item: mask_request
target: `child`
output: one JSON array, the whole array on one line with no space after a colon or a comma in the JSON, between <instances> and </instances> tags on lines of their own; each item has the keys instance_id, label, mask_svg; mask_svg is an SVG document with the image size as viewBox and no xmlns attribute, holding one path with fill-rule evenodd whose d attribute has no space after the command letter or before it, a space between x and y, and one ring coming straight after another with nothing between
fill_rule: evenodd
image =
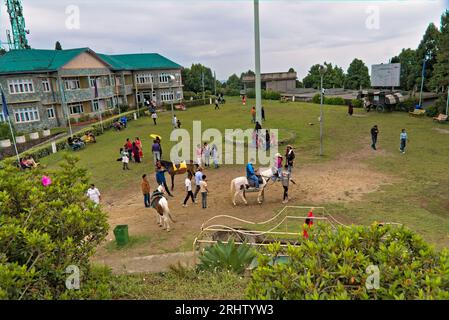
<instances>
[{"instance_id":1,"label":"child","mask_svg":"<svg viewBox=\"0 0 449 320\"><path fill-rule=\"evenodd\" d=\"M283 202L284 204L288 202L288 192L290 177L290 173L288 170L288 165L286 165L285 164L284 169L281 174L282 183L284 191L283 200Z\"/></svg>"},{"instance_id":2,"label":"child","mask_svg":"<svg viewBox=\"0 0 449 320\"><path fill-rule=\"evenodd\" d=\"M203 175L202 177L202 181L200 183L200 190L202 197L202 208L205 209L207 208L207 193L209 192L207 187L206 176L207 175Z\"/></svg>"},{"instance_id":3,"label":"child","mask_svg":"<svg viewBox=\"0 0 449 320\"><path fill-rule=\"evenodd\" d=\"M187 207L187 202L189 198L190 196L192 200L192 203L195 203L194 194L193 196L192 187L192 181L191 183L192 176L189 172L185 180L185 189L187 193L185 199L183 203L183 207Z\"/></svg>"},{"instance_id":4,"label":"child","mask_svg":"<svg viewBox=\"0 0 449 320\"><path fill-rule=\"evenodd\" d=\"M278 152L276 155L276 166L278 174L278 178L280 179L281 178L282 170L282 163L283 159L281 155Z\"/></svg>"},{"instance_id":5,"label":"child","mask_svg":"<svg viewBox=\"0 0 449 320\"><path fill-rule=\"evenodd\" d=\"M177 128L181 128L181 123L179 119L177 121Z\"/></svg>"},{"instance_id":6,"label":"child","mask_svg":"<svg viewBox=\"0 0 449 320\"><path fill-rule=\"evenodd\" d=\"M210 166L210 150L209 145L205 141L203 148L202 153L203 151L205 163L206 168Z\"/></svg>"},{"instance_id":7,"label":"child","mask_svg":"<svg viewBox=\"0 0 449 320\"><path fill-rule=\"evenodd\" d=\"M158 116L156 112L153 112L151 115L152 120L153 118L154 125L157 125L157 120Z\"/></svg>"},{"instance_id":8,"label":"child","mask_svg":"<svg viewBox=\"0 0 449 320\"><path fill-rule=\"evenodd\" d=\"M401 130L400 139L400 152L404 154L405 152L406 143L408 139L408 137L405 129L403 129Z\"/></svg>"},{"instance_id":9,"label":"child","mask_svg":"<svg viewBox=\"0 0 449 320\"><path fill-rule=\"evenodd\" d=\"M123 170L130 170L128 166L129 160L128 152L124 150L121 147L120 151L121 149L122 160L123 166Z\"/></svg>"}]
</instances>

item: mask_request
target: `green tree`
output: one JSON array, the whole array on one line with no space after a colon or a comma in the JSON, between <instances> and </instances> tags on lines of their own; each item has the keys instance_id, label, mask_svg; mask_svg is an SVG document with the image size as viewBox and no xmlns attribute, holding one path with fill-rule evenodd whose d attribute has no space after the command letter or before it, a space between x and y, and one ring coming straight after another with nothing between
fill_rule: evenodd
<instances>
[{"instance_id":1,"label":"green tree","mask_svg":"<svg viewBox=\"0 0 449 320\"><path fill-rule=\"evenodd\" d=\"M102 209L87 198L85 194L88 187L87 170L75 166L78 160L71 156L66 156L59 170L34 169L30 171L20 171L10 163L4 164L0 175L0 299L56 299L75 296L83 293L66 289L66 268L71 265L78 267L81 272L81 283L90 276L90 267L89 260L95 249L106 237L108 230L107 218ZM44 187L41 181L43 175L49 176L53 182L49 185Z\"/></svg>"},{"instance_id":2,"label":"green tree","mask_svg":"<svg viewBox=\"0 0 449 320\"><path fill-rule=\"evenodd\" d=\"M305 88L313 88L318 89L320 86L320 81L321 77L319 72L320 68L320 64L314 64L310 69L306 77L305 76L302 82L303 82Z\"/></svg>"},{"instance_id":3,"label":"green tree","mask_svg":"<svg viewBox=\"0 0 449 320\"><path fill-rule=\"evenodd\" d=\"M267 251L259 254L258 267L252 272L251 281L247 289L248 299L317 300L339 299L344 300L380 300L393 299L398 300L449 299L449 251L445 249L438 253L418 235L404 227L374 224L370 227L364 226L339 226L334 228L328 224L317 223L308 233L309 239L300 238L298 245L282 248L279 243L269 245ZM289 256L289 261L275 263L278 256ZM379 280L377 288L376 281L375 269L378 269ZM371 274L367 270L372 269Z\"/></svg>"},{"instance_id":4,"label":"green tree","mask_svg":"<svg viewBox=\"0 0 449 320\"><path fill-rule=\"evenodd\" d=\"M289 68L288 72L291 73L291 72L295 72L294 68L292 67L290 68Z\"/></svg>"},{"instance_id":5,"label":"green tree","mask_svg":"<svg viewBox=\"0 0 449 320\"><path fill-rule=\"evenodd\" d=\"M192 64L191 68L184 68L182 71L183 85L184 83L184 90L188 91L192 91L196 93L200 93L203 91L202 78L204 74L204 90L213 92L214 88L214 80L213 73L211 69L201 64Z\"/></svg>"},{"instance_id":6,"label":"green tree","mask_svg":"<svg viewBox=\"0 0 449 320\"><path fill-rule=\"evenodd\" d=\"M431 81L433 74L434 66L437 60L438 48L438 40L440 32L434 24L430 23L424 34L423 38L420 43L416 51L418 62L418 76L416 80L417 85L420 85L422 80L422 72L423 60L427 57L431 57L426 60L425 76L424 87L424 91L428 91L435 88L431 88Z\"/></svg>"},{"instance_id":7,"label":"green tree","mask_svg":"<svg viewBox=\"0 0 449 320\"><path fill-rule=\"evenodd\" d=\"M441 22L440 33L438 39L438 50L436 54L436 62L434 66L434 73L432 78L430 81L430 86L436 89L443 91L447 90L449 83L449 10L446 10L443 14L441 18Z\"/></svg>"},{"instance_id":8,"label":"green tree","mask_svg":"<svg viewBox=\"0 0 449 320\"><path fill-rule=\"evenodd\" d=\"M345 88L350 89L354 89L356 90L361 88L359 87L366 88L370 88L370 80L368 68L362 60L355 58L351 63L347 71L345 86Z\"/></svg>"},{"instance_id":9,"label":"green tree","mask_svg":"<svg viewBox=\"0 0 449 320\"><path fill-rule=\"evenodd\" d=\"M62 47L59 41L56 41L55 46L55 50L62 50Z\"/></svg>"},{"instance_id":10,"label":"green tree","mask_svg":"<svg viewBox=\"0 0 449 320\"><path fill-rule=\"evenodd\" d=\"M401 53L397 56L391 59L391 63L400 63L401 65L400 81L400 85L402 89L407 91L416 89L417 87L416 79L419 77L419 70L420 64L417 57L416 51L409 48L410 49L402 49Z\"/></svg>"},{"instance_id":11,"label":"green tree","mask_svg":"<svg viewBox=\"0 0 449 320\"><path fill-rule=\"evenodd\" d=\"M340 88L344 86L345 76L342 68L335 66L335 67L330 63L325 62L324 65L326 67L326 71L323 77L323 88ZM311 67L307 76L303 80L304 87L308 88L312 88L319 89L321 84L320 65L316 64Z\"/></svg>"},{"instance_id":12,"label":"green tree","mask_svg":"<svg viewBox=\"0 0 449 320\"><path fill-rule=\"evenodd\" d=\"M240 90L242 85L241 82L240 78L235 74L232 74L228 79L226 82L226 87L230 90Z\"/></svg>"}]
</instances>

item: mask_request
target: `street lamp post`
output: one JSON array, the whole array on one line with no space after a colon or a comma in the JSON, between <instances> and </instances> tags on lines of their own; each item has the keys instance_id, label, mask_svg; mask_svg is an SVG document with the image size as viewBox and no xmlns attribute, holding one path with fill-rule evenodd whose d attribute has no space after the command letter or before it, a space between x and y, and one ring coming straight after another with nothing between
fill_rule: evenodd
<instances>
[{"instance_id":1,"label":"street lamp post","mask_svg":"<svg viewBox=\"0 0 449 320\"><path fill-rule=\"evenodd\" d=\"M261 107L262 103L261 98L261 85L260 62L260 42L259 19L259 0L254 0L254 28L255 50L255 87L256 109L256 121L260 123L262 122L261 115Z\"/></svg>"},{"instance_id":2,"label":"street lamp post","mask_svg":"<svg viewBox=\"0 0 449 320\"><path fill-rule=\"evenodd\" d=\"M425 78L425 74L426 64L427 60L430 60L431 56L431 55L430 51L429 53L426 53L423 60L422 70L422 74L421 87L420 91L419 106L422 107L422 103L423 87Z\"/></svg>"},{"instance_id":3,"label":"street lamp post","mask_svg":"<svg viewBox=\"0 0 449 320\"><path fill-rule=\"evenodd\" d=\"M319 69L321 77L320 92L320 154L318 155L323 156L323 109L323 100L324 96L323 81L324 74L326 73L327 69L327 67L325 66L320 66L320 69Z\"/></svg>"}]
</instances>

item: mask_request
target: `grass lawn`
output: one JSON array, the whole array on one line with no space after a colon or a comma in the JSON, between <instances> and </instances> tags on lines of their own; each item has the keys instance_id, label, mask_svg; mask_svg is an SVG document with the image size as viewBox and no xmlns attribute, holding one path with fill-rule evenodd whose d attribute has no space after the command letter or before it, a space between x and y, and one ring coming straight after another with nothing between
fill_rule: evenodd
<instances>
[{"instance_id":1,"label":"grass lawn","mask_svg":"<svg viewBox=\"0 0 449 320\"><path fill-rule=\"evenodd\" d=\"M379 127L379 145L387 153L363 161L376 170L399 178L399 182L382 187L379 191L364 195L361 201L325 205L332 214L346 218L355 223L368 224L375 220L400 222L405 224L439 247L447 246L448 217L449 207L448 195L449 185L449 134L443 131L449 129L447 125L432 122L430 118L414 118L405 113L370 113L366 116L363 110L355 109L355 115L361 116L349 118L346 114L346 107L336 106L325 106L324 117L324 156L319 158L319 105L304 103L281 103L277 101L263 101L267 120L262 127L281 129L281 138L291 132L297 134L294 143L298 166L314 163L321 163L358 150L370 139L370 128L376 123ZM77 152L81 159L80 164L88 169L91 174L92 180L103 192L120 190L126 186L129 175L121 169L121 162L115 161L119 156L119 149L125 142L126 138L140 137L144 147L144 164L138 165L130 164L133 176L137 177L144 173L154 173L150 150L151 144L150 133L156 133L162 136L162 143L165 160L173 143L168 140L171 129L169 111L159 114L158 125L154 126L151 119L146 117L131 122L126 130L118 132L110 131L97 138L97 143ZM208 128L216 128L222 131L227 128L253 128L249 108L254 104L254 100L248 100L246 107L242 106L238 98L227 98L227 102L219 111L215 111L213 105L209 106L194 107L184 112L176 112L184 128L191 132L193 120L202 120L202 130ZM405 155L399 153L399 133L402 128L406 128L410 139ZM62 158L62 153L58 153L42 159L41 163L54 167Z\"/></svg>"}]
</instances>

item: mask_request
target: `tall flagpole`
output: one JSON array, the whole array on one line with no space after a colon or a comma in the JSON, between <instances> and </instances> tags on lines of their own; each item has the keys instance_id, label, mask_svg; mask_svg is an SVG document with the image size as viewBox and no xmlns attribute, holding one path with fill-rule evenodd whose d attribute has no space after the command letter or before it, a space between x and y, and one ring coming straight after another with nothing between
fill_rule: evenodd
<instances>
[{"instance_id":1,"label":"tall flagpole","mask_svg":"<svg viewBox=\"0 0 449 320\"><path fill-rule=\"evenodd\" d=\"M261 85L260 62L260 43L259 20L259 0L254 0L254 25L255 47L255 85L256 107L256 121L261 123Z\"/></svg>"},{"instance_id":2,"label":"tall flagpole","mask_svg":"<svg viewBox=\"0 0 449 320\"><path fill-rule=\"evenodd\" d=\"M3 88L0 83L1 95L2 93L2 99L3 109L7 110L6 111L6 114L3 116L6 116L8 118L8 122L15 150L17 158L18 164L20 167L20 159L15 137L11 122L11 121L8 110L7 109L6 98L4 95Z\"/></svg>"}]
</instances>

